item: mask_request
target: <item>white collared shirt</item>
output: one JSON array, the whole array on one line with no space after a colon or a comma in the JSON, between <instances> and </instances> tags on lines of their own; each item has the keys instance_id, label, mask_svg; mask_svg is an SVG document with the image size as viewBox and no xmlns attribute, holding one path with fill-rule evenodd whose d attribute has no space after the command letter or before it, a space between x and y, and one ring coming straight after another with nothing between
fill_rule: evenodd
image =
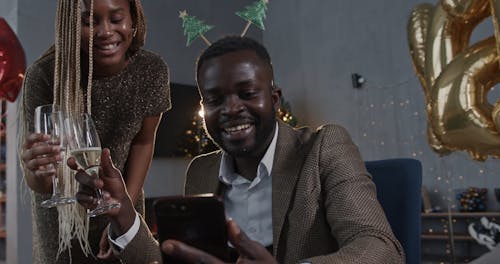
<instances>
[{"instance_id":1,"label":"white collared shirt","mask_svg":"<svg viewBox=\"0 0 500 264\"><path fill-rule=\"evenodd\" d=\"M276 146L278 130L277 123L275 131L272 141L258 165L256 177L251 181L236 173L234 167L234 159L224 152L222 157L219 172L219 180L228 186L224 196L224 202L226 217L233 219L247 235L251 239L257 241L264 246L268 246L273 244L272 216L272 183L271 174Z\"/></svg>"},{"instance_id":2,"label":"white collared shirt","mask_svg":"<svg viewBox=\"0 0 500 264\"><path fill-rule=\"evenodd\" d=\"M271 174L276 147L278 131L278 126L276 122L274 136L271 143L266 151L257 168L257 175L252 182L244 178L234 171L234 164L231 157L224 153L221 162L219 172L219 180L228 186L228 191L226 191L224 198L226 217L233 219L247 235L251 239L257 241L264 246L268 246L273 244L272 216L272 185ZM114 240L108 232L108 239L120 249L125 248L138 232L140 223L139 215L137 213L132 227L125 233Z\"/></svg>"}]
</instances>

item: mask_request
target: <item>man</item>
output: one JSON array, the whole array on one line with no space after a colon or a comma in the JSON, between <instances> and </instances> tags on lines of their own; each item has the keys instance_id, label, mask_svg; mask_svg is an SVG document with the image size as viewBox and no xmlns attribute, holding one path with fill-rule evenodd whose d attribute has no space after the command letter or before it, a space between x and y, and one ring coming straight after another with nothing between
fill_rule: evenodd
<instances>
[{"instance_id":1,"label":"man","mask_svg":"<svg viewBox=\"0 0 500 264\"><path fill-rule=\"evenodd\" d=\"M226 37L212 44L200 57L197 64L197 81L202 100L206 130L213 140L222 150L195 158L188 167L185 189L186 194L217 193L224 197L227 216L234 220L228 223L229 239L240 255L239 261L251 260L264 263L404 263L404 254L401 246L394 236L376 197L375 186L365 168L359 153L346 131L338 125L326 125L316 131L306 128L294 129L276 119L276 112L279 106L280 90L274 86L272 64L266 49L258 43L248 38ZM95 187L103 187L114 198L122 202L122 209L111 212L110 238L117 247L120 258L126 263L149 263L160 260L158 247L143 221L139 220L134 212L117 171L112 169L108 151L103 151L103 176L99 181L81 172L76 177L86 188L78 193L79 201L87 207L95 206L95 199L91 196ZM182 258L193 263L219 263L214 257L176 241L163 242L162 250L167 254ZM74 160L68 162L74 169Z\"/></svg>"}]
</instances>

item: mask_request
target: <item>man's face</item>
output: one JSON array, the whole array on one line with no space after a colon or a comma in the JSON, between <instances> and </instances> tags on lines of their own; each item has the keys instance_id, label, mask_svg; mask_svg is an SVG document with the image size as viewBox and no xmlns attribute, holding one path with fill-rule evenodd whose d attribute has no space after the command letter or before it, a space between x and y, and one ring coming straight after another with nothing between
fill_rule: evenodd
<instances>
[{"instance_id":1,"label":"man's face","mask_svg":"<svg viewBox=\"0 0 500 264\"><path fill-rule=\"evenodd\" d=\"M273 89L273 77L270 67L252 50L242 50L233 52L205 61L198 74L198 83L201 93L205 124L208 133L215 143L233 157L250 157L261 158L273 138L274 129L276 122L275 115L279 105L279 92Z\"/></svg>"}]
</instances>

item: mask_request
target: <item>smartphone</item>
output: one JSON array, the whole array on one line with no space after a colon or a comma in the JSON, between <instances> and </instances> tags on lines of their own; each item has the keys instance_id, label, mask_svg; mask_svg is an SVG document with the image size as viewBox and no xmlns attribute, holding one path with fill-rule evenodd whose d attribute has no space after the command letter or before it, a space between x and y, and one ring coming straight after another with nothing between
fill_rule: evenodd
<instances>
[{"instance_id":1,"label":"smartphone","mask_svg":"<svg viewBox=\"0 0 500 264\"><path fill-rule=\"evenodd\" d=\"M229 250L227 236L227 230L225 214L223 202L221 198L212 194L201 194L203 195L183 196L172 196L160 198L153 203L158 231L158 237L160 244L167 239L175 239L202 250L224 261L229 261ZM181 261L173 259L169 256L163 255L163 259L164 263L182 263Z\"/></svg>"}]
</instances>

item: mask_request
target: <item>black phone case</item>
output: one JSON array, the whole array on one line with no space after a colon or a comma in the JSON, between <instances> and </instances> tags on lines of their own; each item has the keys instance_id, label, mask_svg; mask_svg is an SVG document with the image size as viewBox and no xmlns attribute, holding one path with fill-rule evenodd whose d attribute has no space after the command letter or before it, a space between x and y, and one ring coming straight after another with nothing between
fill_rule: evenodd
<instances>
[{"instance_id":1,"label":"black phone case","mask_svg":"<svg viewBox=\"0 0 500 264\"><path fill-rule=\"evenodd\" d=\"M158 228L158 236L160 243L168 239L173 239L178 240L202 250L225 261L229 261L229 251L227 241L227 230L224 207L222 200L211 194L206 195L184 196L173 196L160 198L155 201L153 205L156 217L156 221ZM163 254L164 263L183 263L182 261L176 260Z\"/></svg>"}]
</instances>

